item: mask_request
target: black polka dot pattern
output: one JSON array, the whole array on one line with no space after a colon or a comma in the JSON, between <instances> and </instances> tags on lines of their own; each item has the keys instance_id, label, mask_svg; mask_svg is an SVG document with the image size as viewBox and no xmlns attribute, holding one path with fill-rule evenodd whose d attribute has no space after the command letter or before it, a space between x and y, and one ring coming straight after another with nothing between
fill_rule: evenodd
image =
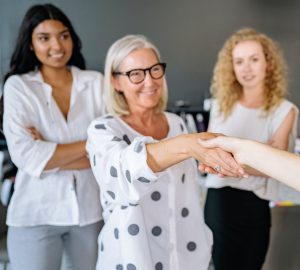
<instances>
[{"instance_id":1,"label":"black polka dot pattern","mask_svg":"<svg viewBox=\"0 0 300 270\"><path fill-rule=\"evenodd\" d=\"M126 169L125 176L126 174L126 179L127 179L130 184L131 182L131 176L129 171L127 170Z\"/></svg>"},{"instance_id":2,"label":"black polka dot pattern","mask_svg":"<svg viewBox=\"0 0 300 270\"><path fill-rule=\"evenodd\" d=\"M181 180L183 184L185 181L185 174L183 174Z\"/></svg>"},{"instance_id":3,"label":"black polka dot pattern","mask_svg":"<svg viewBox=\"0 0 300 270\"><path fill-rule=\"evenodd\" d=\"M131 142L126 134L123 136L123 140L129 145L131 144Z\"/></svg>"},{"instance_id":4,"label":"black polka dot pattern","mask_svg":"<svg viewBox=\"0 0 300 270\"><path fill-rule=\"evenodd\" d=\"M117 169L115 167L111 166L110 171L110 175L113 177L117 177L118 176Z\"/></svg>"},{"instance_id":5,"label":"black polka dot pattern","mask_svg":"<svg viewBox=\"0 0 300 270\"><path fill-rule=\"evenodd\" d=\"M132 264L127 264L127 270L136 270L136 266Z\"/></svg>"},{"instance_id":6,"label":"black polka dot pattern","mask_svg":"<svg viewBox=\"0 0 300 270\"><path fill-rule=\"evenodd\" d=\"M187 217L189 214L189 210L187 208L183 208L181 212L182 217Z\"/></svg>"},{"instance_id":7,"label":"black polka dot pattern","mask_svg":"<svg viewBox=\"0 0 300 270\"><path fill-rule=\"evenodd\" d=\"M123 210L129 207L127 206L121 206L122 211Z\"/></svg>"},{"instance_id":8,"label":"black polka dot pattern","mask_svg":"<svg viewBox=\"0 0 300 270\"><path fill-rule=\"evenodd\" d=\"M112 197L110 198L115 199L115 193L111 191L107 191L107 193Z\"/></svg>"},{"instance_id":9,"label":"black polka dot pattern","mask_svg":"<svg viewBox=\"0 0 300 270\"><path fill-rule=\"evenodd\" d=\"M116 270L123 270L123 266L120 264L119 263L116 267Z\"/></svg>"},{"instance_id":10,"label":"black polka dot pattern","mask_svg":"<svg viewBox=\"0 0 300 270\"><path fill-rule=\"evenodd\" d=\"M134 147L134 151L137 153L140 153L142 151L143 147L143 143L141 142L137 142L139 143L136 143Z\"/></svg>"},{"instance_id":11,"label":"black polka dot pattern","mask_svg":"<svg viewBox=\"0 0 300 270\"><path fill-rule=\"evenodd\" d=\"M161 196L160 192L156 191L154 191L151 195L151 199L155 201L156 201L160 200Z\"/></svg>"},{"instance_id":12,"label":"black polka dot pattern","mask_svg":"<svg viewBox=\"0 0 300 270\"><path fill-rule=\"evenodd\" d=\"M104 129L105 131L106 128L104 124L96 124L95 127L97 129Z\"/></svg>"},{"instance_id":13,"label":"black polka dot pattern","mask_svg":"<svg viewBox=\"0 0 300 270\"><path fill-rule=\"evenodd\" d=\"M161 262L157 262L159 263L156 263L155 268L155 270L163 270L163 264Z\"/></svg>"},{"instance_id":14,"label":"black polka dot pattern","mask_svg":"<svg viewBox=\"0 0 300 270\"><path fill-rule=\"evenodd\" d=\"M137 180L143 183L150 183L150 180L146 179L148 178L143 177L139 177Z\"/></svg>"},{"instance_id":15,"label":"black polka dot pattern","mask_svg":"<svg viewBox=\"0 0 300 270\"><path fill-rule=\"evenodd\" d=\"M104 250L104 245L102 241L100 247L101 252L105 251Z\"/></svg>"},{"instance_id":16,"label":"black polka dot pattern","mask_svg":"<svg viewBox=\"0 0 300 270\"><path fill-rule=\"evenodd\" d=\"M129 205L134 207L140 205L138 204L129 203Z\"/></svg>"},{"instance_id":17,"label":"black polka dot pattern","mask_svg":"<svg viewBox=\"0 0 300 270\"><path fill-rule=\"evenodd\" d=\"M130 225L129 225L128 229L128 233L133 236L137 235L139 232L139 226L136 224L132 224Z\"/></svg>"},{"instance_id":18,"label":"black polka dot pattern","mask_svg":"<svg viewBox=\"0 0 300 270\"><path fill-rule=\"evenodd\" d=\"M94 155L93 158L93 165L96 166L96 155Z\"/></svg>"},{"instance_id":19,"label":"black polka dot pattern","mask_svg":"<svg viewBox=\"0 0 300 270\"><path fill-rule=\"evenodd\" d=\"M184 131L184 127L183 124L180 123L180 128L182 132Z\"/></svg>"},{"instance_id":20,"label":"black polka dot pattern","mask_svg":"<svg viewBox=\"0 0 300 270\"><path fill-rule=\"evenodd\" d=\"M111 119L115 118L111 115L107 115L106 117L105 115L105 119Z\"/></svg>"},{"instance_id":21,"label":"black polka dot pattern","mask_svg":"<svg viewBox=\"0 0 300 270\"><path fill-rule=\"evenodd\" d=\"M112 141L115 141L118 142L123 140L119 138L115 136L116 137L113 137Z\"/></svg>"},{"instance_id":22,"label":"black polka dot pattern","mask_svg":"<svg viewBox=\"0 0 300 270\"><path fill-rule=\"evenodd\" d=\"M154 228L153 226L152 233L154 236L159 236L161 234L162 230L159 226L155 226Z\"/></svg>"},{"instance_id":23,"label":"black polka dot pattern","mask_svg":"<svg viewBox=\"0 0 300 270\"><path fill-rule=\"evenodd\" d=\"M196 249L196 243L192 241L187 244L187 249L190 251L195 251Z\"/></svg>"},{"instance_id":24,"label":"black polka dot pattern","mask_svg":"<svg viewBox=\"0 0 300 270\"><path fill-rule=\"evenodd\" d=\"M114 235L116 239L119 239L119 231L116 227L114 230Z\"/></svg>"}]
</instances>

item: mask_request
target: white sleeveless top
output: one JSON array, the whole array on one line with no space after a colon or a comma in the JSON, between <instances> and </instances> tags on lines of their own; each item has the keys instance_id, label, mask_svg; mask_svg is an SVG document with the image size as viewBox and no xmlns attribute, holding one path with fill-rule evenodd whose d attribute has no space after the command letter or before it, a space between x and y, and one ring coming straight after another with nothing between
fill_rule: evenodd
<instances>
[{"instance_id":1,"label":"white sleeveless top","mask_svg":"<svg viewBox=\"0 0 300 270\"><path fill-rule=\"evenodd\" d=\"M263 143L268 143L283 121L291 109L295 107L298 116L298 108L292 103L286 100L285 100L269 114L265 117L262 108L254 109L245 107L238 102L235 106L230 116L224 121L223 117L219 112L219 107L216 101L214 99L212 106L210 117L209 128L210 132L222 133L229 136L241 137L242 138L254 140ZM247 178L239 178L227 177L223 179L215 175L207 175L206 185L207 187L218 188L228 186L239 189L252 191L261 198L271 200L279 200L279 192L281 183L273 179L265 177L250 176ZM289 140L289 151L293 151L297 132L297 118L296 116Z\"/></svg>"}]
</instances>

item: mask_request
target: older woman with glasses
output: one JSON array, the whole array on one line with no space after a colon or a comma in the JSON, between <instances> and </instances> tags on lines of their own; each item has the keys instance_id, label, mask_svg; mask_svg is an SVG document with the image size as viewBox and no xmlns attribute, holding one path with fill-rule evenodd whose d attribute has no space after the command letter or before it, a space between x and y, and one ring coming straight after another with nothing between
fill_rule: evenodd
<instances>
[{"instance_id":1,"label":"older woman with glasses","mask_svg":"<svg viewBox=\"0 0 300 270\"><path fill-rule=\"evenodd\" d=\"M88 130L88 141L87 146L93 171L101 188L101 201L104 211L105 225L99 237L98 269L125 269L129 270L140 269L173 269L207 269L210 260L212 240L211 232L205 224L197 190L197 167L194 158L212 167L219 165L223 168L221 173L228 175L239 175L243 173L241 169L228 153L220 150L203 148L198 142L198 138L210 138L214 136L206 133L198 134L187 134L183 121L176 115L164 111L167 99L167 87L164 75L166 64L161 62L159 53L156 47L143 36L135 35L128 35L115 42L108 51L105 68L105 96L107 108L110 113L93 121Z\"/></svg>"}]
</instances>

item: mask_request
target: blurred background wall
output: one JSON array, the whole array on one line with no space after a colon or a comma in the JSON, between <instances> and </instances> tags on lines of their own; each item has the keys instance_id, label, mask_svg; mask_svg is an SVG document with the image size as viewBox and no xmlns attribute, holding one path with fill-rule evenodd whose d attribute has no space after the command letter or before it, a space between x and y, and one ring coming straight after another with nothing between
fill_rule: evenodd
<instances>
[{"instance_id":1,"label":"blurred background wall","mask_svg":"<svg viewBox=\"0 0 300 270\"><path fill-rule=\"evenodd\" d=\"M0 0L0 81L7 70L9 61L15 42L18 29L25 12L32 4L49 2L58 6L69 16L81 38L83 43L83 52L86 58L88 68L103 71L105 56L108 48L112 42L126 34L133 33L145 34L156 44L161 52L163 60L167 62L167 77L170 91L168 103L173 104L175 100L182 99L190 101L194 105L202 105L203 99L209 96L209 88L213 69L218 53L224 42L233 32L242 27L249 26L266 33L277 41L283 50L289 66L290 98L300 107L300 80L296 80L300 73L300 1L294 0L225 0L85 0L38 0Z\"/></svg>"}]
</instances>

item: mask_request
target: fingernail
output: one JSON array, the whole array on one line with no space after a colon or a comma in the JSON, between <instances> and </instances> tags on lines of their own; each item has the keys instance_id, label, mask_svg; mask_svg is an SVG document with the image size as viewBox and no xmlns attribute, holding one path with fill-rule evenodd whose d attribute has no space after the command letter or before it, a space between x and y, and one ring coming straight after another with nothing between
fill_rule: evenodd
<instances>
[{"instance_id":1,"label":"fingernail","mask_svg":"<svg viewBox=\"0 0 300 270\"><path fill-rule=\"evenodd\" d=\"M245 174L245 173L243 169L239 169L238 172L243 175Z\"/></svg>"}]
</instances>

